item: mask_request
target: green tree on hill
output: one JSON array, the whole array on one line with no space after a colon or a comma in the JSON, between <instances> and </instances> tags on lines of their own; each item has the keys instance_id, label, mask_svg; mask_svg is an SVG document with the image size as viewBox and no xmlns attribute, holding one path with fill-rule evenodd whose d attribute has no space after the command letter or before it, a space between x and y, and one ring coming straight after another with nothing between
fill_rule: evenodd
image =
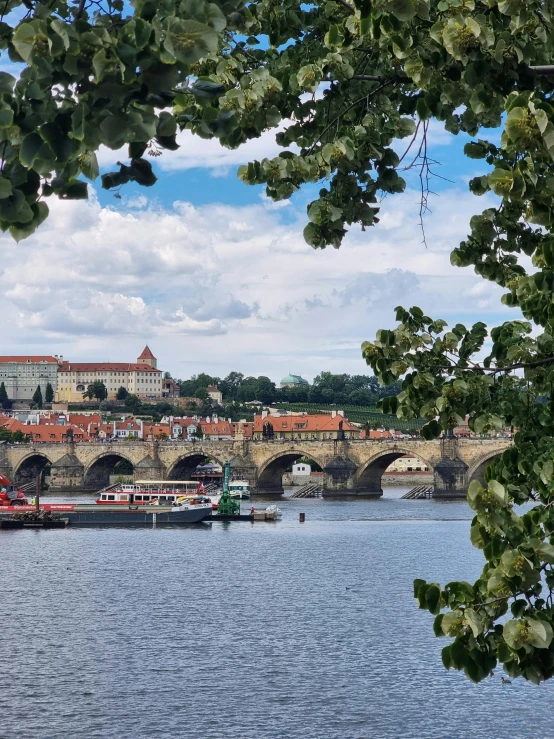
<instances>
[{"instance_id":1,"label":"green tree on hill","mask_svg":"<svg viewBox=\"0 0 554 739\"><path fill-rule=\"evenodd\" d=\"M122 387L119 387L116 395L116 399L120 401L125 400L128 396L129 395L128 391L125 387L121 386Z\"/></svg>"},{"instance_id":2,"label":"green tree on hill","mask_svg":"<svg viewBox=\"0 0 554 739\"><path fill-rule=\"evenodd\" d=\"M1 381L0 386L0 405L2 408L6 408L9 401L8 395L5 387L5 383Z\"/></svg>"},{"instance_id":3,"label":"green tree on hill","mask_svg":"<svg viewBox=\"0 0 554 739\"><path fill-rule=\"evenodd\" d=\"M41 407L42 409L43 399L42 393L40 385L38 385L32 397L32 400L40 410Z\"/></svg>"},{"instance_id":4,"label":"green tree on hill","mask_svg":"<svg viewBox=\"0 0 554 739\"><path fill-rule=\"evenodd\" d=\"M54 399L54 391L52 386L50 382L48 382L45 389L45 402L47 403L51 403Z\"/></svg>"},{"instance_id":5,"label":"green tree on hill","mask_svg":"<svg viewBox=\"0 0 554 739\"><path fill-rule=\"evenodd\" d=\"M103 382L99 380L97 380L90 384L89 384L85 392L83 392L83 399L87 399L91 400L96 399L102 401L106 399L108 394L107 388Z\"/></svg>"}]
</instances>

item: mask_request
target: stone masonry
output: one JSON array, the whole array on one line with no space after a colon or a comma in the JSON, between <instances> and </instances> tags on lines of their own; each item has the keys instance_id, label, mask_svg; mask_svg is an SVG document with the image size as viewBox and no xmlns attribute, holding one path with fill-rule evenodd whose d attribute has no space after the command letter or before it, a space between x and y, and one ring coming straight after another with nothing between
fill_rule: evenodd
<instances>
[{"instance_id":1,"label":"stone masonry","mask_svg":"<svg viewBox=\"0 0 554 739\"><path fill-rule=\"evenodd\" d=\"M18 444L0 446L0 472L20 484L34 480L37 475L46 471L50 476L50 490L97 490L107 484L115 464L125 460L133 466L135 479L189 479L197 465L211 459L223 464L230 461L234 479L248 479L259 493L280 495L283 491L282 476L290 464L303 456L313 459L324 470L323 485L327 496L350 495L372 497L382 495L381 475L393 460L405 454L417 455L433 470L435 497L464 497L471 479L483 480L487 465L510 445L510 439L465 439L445 438L429 442L417 439L397 441L385 440L312 441L290 440L255 441L172 441L162 442L124 441L104 443Z\"/></svg>"}]
</instances>

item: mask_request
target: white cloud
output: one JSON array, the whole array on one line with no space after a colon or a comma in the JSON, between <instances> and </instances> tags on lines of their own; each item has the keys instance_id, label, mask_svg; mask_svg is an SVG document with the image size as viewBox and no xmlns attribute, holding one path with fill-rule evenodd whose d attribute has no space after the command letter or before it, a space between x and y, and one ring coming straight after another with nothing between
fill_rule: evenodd
<instances>
[{"instance_id":1,"label":"white cloud","mask_svg":"<svg viewBox=\"0 0 554 739\"><path fill-rule=\"evenodd\" d=\"M183 377L202 370L222 375L235 368L246 373L267 374L277 380L290 369L310 377L323 369L361 373L367 371L358 348L363 340L373 338L377 329L394 325L394 306L420 305L429 315L468 323L489 316L516 315L499 305L500 287L483 282L470 271L452 268L448 254L466 234L470 216L488 205L487 197L479 201L462 190L448 190L433 201L433 215L427 219L427 249L421 242L416 191L385 199L380 216L386 228L352 229L341 249L311 250L301 238L306 215L293 211L268 210L263 203L242 207L213 204L197 207L183 201L165 209L137 199L120 210L102 208L94 198L89 203L50 201L52 215L34 236L17 246L5 240L1 283L3 352L32 351L62 354L75 360L132 361L147 339L159 358L159 366Z\"/></svg>"},{"instance_id":2,"label":"white cloud","mask_svg":"<svg viewBox=\"0 0 554 739\"><path fill-rule=\"evenodd\" d=\"M274 138L282 127L262 132L260 137L248 141L236 149L229 149L222 146L218 139L202 139L187 130L178 133L177 142L181 148L175 151L162 150L162 155L155 160L160 169L167 172L176 171L183 171L195 168L204 168L211 171L212 176L227 176L231 170L236 170L239 165L255 160L260 160L266 157L271 158L284 151L283 147L278 146ZM114 166L119 161L127 161L127 147L114 151L102 146L98 154L99 165L104 169Z\"/></svg>"}]
</instances>

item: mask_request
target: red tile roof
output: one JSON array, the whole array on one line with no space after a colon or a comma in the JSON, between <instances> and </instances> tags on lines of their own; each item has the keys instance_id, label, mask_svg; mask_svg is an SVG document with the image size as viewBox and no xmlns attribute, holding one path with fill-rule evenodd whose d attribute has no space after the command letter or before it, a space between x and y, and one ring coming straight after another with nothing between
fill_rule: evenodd
<instances>
[{"instance_id":1,"label":"red tile roof","mask_svg":"<svg viewBox=\"0 0 554 739\"><path fill-rule=\"evenodd\" d=\"M233 425L225 420L219 420L216 422L210 421L209 423L205 420L200 420L200 426L203 434L208 436L215 435L227 435L232 436L234 433Z\"/></svg>"},{"instance_id":2,"label":"red tile roof","mask_svg":"<svg viewBox=\"0 0 554 739\"><path fill-rule=\"evenodd\" d=\"M19 362L33 362L37 363L39 362L58 363L58 361L55 357L48 355L26 355L24 356L0 356L0 363Z\"/></svg>"},{"instance_id":3,"label":"red tile roof","mask_svg":"<svg viewBox=\"0 0 554 739\"><path fill-rule=\"evenodd\" d=\"M147 344L139 357L139 359L156 359Z\"/></svg>"},{"instance_id":4,"label":"red tile roof","mask_svg":"<svg viewBox=\"0 0 554 739\"><path fill-rule=\"evenodd\" d=\"M295 432L338 431L340 422L342 421L342 431L358 431L358 428L352 424L341 415L338 414L334 417L327 414L312 414L305 415L268 416L264 418L260 415L254 416L254 431L262 431L265 424L269 422L273 427L274 432Z\"/></svg>"},{"instance_id":5,"label":"red tile roof","mask_svg":"<svg viewBox=\"0 0 554 739\"><path fill-rule=\"evenodd\" d=\"M360 438L367 439L367 438L372 439L392 439L393 437L390 431L383 431L370 429L368 434L364 429L360 434Z\"/></svg>"},{"instance_id":6,"label":"red tile roof","mask_svg":"<svg viewBox=\"0 0 554 739\"><path fill-rule=\"evenodd\" d=\"M5 424L1 419L0 423L11 432L20 431L34 441L57 443L66 442L69 428L73 430L73 437L75 442L90 441L90 437L86 431L74 425L58 425L54 423L50 425L27 425L14 418L10 418Z\"/></svg>"},{"instance_id":7,"label":"red tile roof","mask_svg":"<svg viewBox=\"0 0 554 739\"><path fill-rule=\"evenodd\" d=\"M161 370L155 369L149 365L145 364L121 363L76 363L64 361L60 367L60 372L87 372L110 371L141 371L155 373L161 373Z\"/></svg>"}]
</instances>

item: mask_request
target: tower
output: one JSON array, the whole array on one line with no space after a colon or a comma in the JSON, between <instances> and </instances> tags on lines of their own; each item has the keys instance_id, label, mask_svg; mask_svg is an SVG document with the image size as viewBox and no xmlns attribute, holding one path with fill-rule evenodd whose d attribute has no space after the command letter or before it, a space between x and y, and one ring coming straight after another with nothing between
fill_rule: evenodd
<instances>
[{"instance_id":1,"label":"tower","mask_svg":"<svg viewBox=\"0 0 554 739\"><path fill-rule=\"evenodd\" d=\"M151 366L152 368L157 369L157 361L147 344L144 349L140 355L137 359L137 364L146 364Z\"/></svg>"}]
</instances>

